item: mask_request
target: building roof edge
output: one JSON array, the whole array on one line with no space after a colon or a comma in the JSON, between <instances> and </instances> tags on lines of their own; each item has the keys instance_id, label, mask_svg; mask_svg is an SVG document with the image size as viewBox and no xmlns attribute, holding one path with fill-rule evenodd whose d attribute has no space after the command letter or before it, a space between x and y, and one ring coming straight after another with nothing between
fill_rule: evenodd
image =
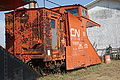
<instances>
[{"instance_id":1,"label":"building roof edge","mask_svg":"<svg viewBox=\"0 0 120 80\"><path fill-rule=\"evenodd\" d=\"M94 4L102 0L93 0L93 1L85 5L84 6L88 8L89 7Z\"/></svg>"}]
</instances>

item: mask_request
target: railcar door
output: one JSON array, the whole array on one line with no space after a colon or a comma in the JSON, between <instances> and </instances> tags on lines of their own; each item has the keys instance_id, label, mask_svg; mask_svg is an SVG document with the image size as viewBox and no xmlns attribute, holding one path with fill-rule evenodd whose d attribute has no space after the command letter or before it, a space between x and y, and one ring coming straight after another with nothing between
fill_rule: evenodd
<instances>
[{"instance_id":1,"label":"railcar door","mask_svg":"<svg viewBox=\"0 0 120 80\"><path fill-rule=\"evenodd\" d=\"M51 19L51 23L52 35L52 48L53 50L58 48L56 47L57 45L57 38L58 34L57 36L57 30L56 23L55 19Z\"/></svg>"}]
</instances>

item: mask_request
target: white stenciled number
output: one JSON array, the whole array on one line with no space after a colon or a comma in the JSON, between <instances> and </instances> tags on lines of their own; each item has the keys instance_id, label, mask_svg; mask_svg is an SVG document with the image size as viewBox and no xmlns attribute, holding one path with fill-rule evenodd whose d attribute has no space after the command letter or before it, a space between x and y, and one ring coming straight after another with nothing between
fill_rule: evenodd
<instances>
[{"instance_id":1,"label":"white stenciled number","mask_svg":"<svg viewBox=\"0 0 120 80\"><path fill-rule=\"evenodd\" d=\"M78 49L83 49L83 45L81 44L79 44Z\"/></svg>"}]
</instances>

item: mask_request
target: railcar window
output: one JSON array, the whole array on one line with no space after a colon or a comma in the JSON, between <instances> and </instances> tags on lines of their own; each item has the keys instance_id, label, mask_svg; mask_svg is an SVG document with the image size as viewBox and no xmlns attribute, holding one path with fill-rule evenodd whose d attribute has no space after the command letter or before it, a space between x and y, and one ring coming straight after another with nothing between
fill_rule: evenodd
<instances>
[{"instance_id":1,"label":"railcar window","mask_svg":"<svg viewBox=\"0 0 120 80\"><path fill-rule=\"evenodd\" d=\"M78 8L73 8L75 9L68 9L65 11L69 12L74 15L78 15Z\"/></svg>"},{"instance_id":2,"label":"railcar window","mask_svg":"<svg viewBox=\"0 0 120 80\"><path fill-rule=\"evenodd\" d=\"M55 28L55 20L53 19L51 19L51 28Z\"/></svg>"},{"instance_id":3,"label":"railcar window","mask_svg":"<svg viewBox=\"0 0 120 80\"><path fill-rule=\"evenodd\" d=\"M62 21L60 19L60 29L62 29Z\"/></svg>"},{"instance_id":4,"label":"railcar window","mask_svg":"<svg viewBox=\"0 0 120 80\"><path fill-rule=\"evenodd\" d=\"M59 10L56 10L56 12L59 12Z\"/></svg>"},{"instance_id":5,"label":"railcar window","mask_svg":"<svg viewBox=\"0 0 120 80\"><path fill-rule=\"evenodd\" d=\"M82 16L87 17L87 10L83 9L82 10Z\"/></svg>"}]
</instances>

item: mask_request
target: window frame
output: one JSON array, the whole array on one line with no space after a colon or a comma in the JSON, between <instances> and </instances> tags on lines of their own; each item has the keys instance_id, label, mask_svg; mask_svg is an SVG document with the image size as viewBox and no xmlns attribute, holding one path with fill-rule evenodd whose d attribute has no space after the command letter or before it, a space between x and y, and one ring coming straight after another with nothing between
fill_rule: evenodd
<instances>
[{"instance_id":1,"label":"window frame","mask_svg":"<svg viewBox=\"0 0 120 80\"><path fill-rule=\"evenodd\" d=\"M66 9L67 12L69 12L75 16L79 15L79 9L77 8ZM74 14L72 13L73 12L72 10L75 10L76 9L77 12L75 13ZM70 10L71 10L71 11Z\"/></svg>"},{"instance_id":2,"label":"window frame","mask_svg":"<svg viewBox=\"0 0 120 80\"><path fill-rule=\"evenodd\" d=\"M56 27L56 20L52 18L51 17L51 21L50 20L51 25L50 25L52 29L55 29ZM52 22L52 21L54 21L54 25ZM54 26L54 27L53 28L53 26Z\"/></svg>"},{"instance_id":3,"label":"window frame","mask_svg":"<svg viewBox=\"0 0 120 80\"><path fill-rule=\"evenodd\" d=\"M82 9L82 16L87 17L88 15L87 10L83 8Z\"/></svg>"}]
</instances>

